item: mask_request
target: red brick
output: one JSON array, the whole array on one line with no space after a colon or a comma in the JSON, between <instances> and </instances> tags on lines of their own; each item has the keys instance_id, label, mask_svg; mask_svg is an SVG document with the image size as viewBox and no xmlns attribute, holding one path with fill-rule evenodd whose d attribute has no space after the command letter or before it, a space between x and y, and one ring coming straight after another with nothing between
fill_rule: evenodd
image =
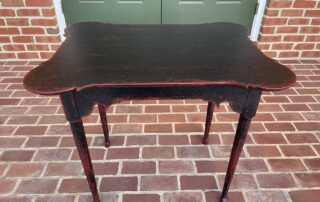
<instances>
[{"instance_id":1,"label":"red brick","mask_svg":"<svg viewBox=\"0 0 320 202\"><path fill-rule=\"evenodd\" d=\"M177 154L178 158L208 158L210 157L209 152L207 147L202 147L196 146L198 147L192 146L194 147L177 147Z\"/></svg>"},{"instance_id":2,"label":"red brick","mask_svg":"<svg viewBox=\"0 0 320 202\"><path fill-rule=\"evenodd\" d=\"M159 122L171 122L169 123L176 122L185 122L185 115L183 114L161 114L157 117L159 117Z\"/></svg>"},{"instance_id":3,"label":"red brick","mask_svg":"<svg viewBox=\"0 0 320 202\"><path fill-rule=\"evenodd\" d=\"M33 9L27 8L29 9L21 9L17 10L18 17L19 16L39 16L40 14L39 10L37 9Z\"/></svg>"},{"instance_id":4,"label":"red brick","mask_svg":"<svg viewBox=\"0 0 320 202\"><path fill-rule=\"evenodd\" d=\"M309 190L304 190L290 191L289 193L291 198L293 202L305 202L307 198L308 202L318 202L319 198L320 198L320 194L319 190L313 190L307 189Z\"/></svg>"},{"instance_id":5,"label":"red brick","mask_svg":"<svg viewBox=\"0 0 320 202\"><path fill-rule=\"evenodd\" d=\"M263 25L266 26L282 25L285 25L287 21L287 18L265 18L263 22Z\"/></svg>"},{"instance_id":6,"label":"red brick","mask_svg":"<svg viewBox=\"0 0 320 202\"><path fill-rule=\"evenodd\" d=\"M122 202L141 202L145 201L148 202L146 201L155 202L160 202L160 195L154 194L124 194L122 197Z\"/></svg>"},{"instance_id":7,"label":"red brick","mask_svg":"<svg viewBox=\"0 0 320 202\"><path fill-rule=\"evenodd\" d=\"M73 202L75 197L73 196L69 196L57 195L54 195L50 196L41 196L37 197L36 202L42 202L55 201L59 202L57 201L66 202Z\"/></svg>"},{"instance_id":8,"label":"red brick","mask_svg":"<svg viewBox=\"0 0 320 202\"><path fill-rule=\"evenodd\" d=\"M233 176L232 182L230 188L231 189L253 189L257 188L257 186L252 175L246 174L237 174ZM220 186L220 187L224 187L223 186L225 180L225 176L219 175L218 178Z\"/></svg>"},{"instance_id":9,"label":"red brick","mask_svg":"<svg viewBox=\"0 0 320 202\"><path fill-rule=\"evenodd\" d=\"M144 132L147 133L168 133L172 132L172 125L170 124L145 124Z\"/></svg>"},{"instance_id":10,"label":"red brick","mask_svg":"<svg viewBox=\"0 0 320 202\"><path fill-rule=\"evenodd\" d=\"M228 163L228 161L218 160L220 161L196 161L197 172L200 173L209 173L224 172L226 171Z\"/></svg>"},{"instance_id":11,"label":"red brick","mask_svg":"<svg viewBox=\"0 0 320 202\"><path fill-rule=\"evenodd\" d=\"M0 193L2 194L6 194L11 192L11 190L12 192L15 186L16 182L17 181L10 179L5 179L1 178L0 181Z\"/></svg>"},{"instance_id":12,"label":"red brick","mask_svg":"<svg viewBox=\"0 0 320 202\"><path fill-rule=\"evenodd\" d=\"M184 190L195 190L200 189L198 190L207 189L216 189L217 187L216 182L214 176L210 175L211 176L180 176L180 181L181 189Z\"/></svg>"},{"instance_id":13,"label":"red brick","mask_svg":"<svg viewBox=\"0 0 320 202\"><path fill-rule=\"evenodd\" d=\"M140 124L114 124L112 131L112 133L116 134L117 133L141 133L142 131L142 125Z\"/></svg>"},{"instance_id":14,"label":"red brick","mask_svg":"<svg viewBox=\"0 0 320 202\"><path fill-rule=\"evenodd\" d=\"M282 37L283 36L261 36L259 40L259 42L280 42Z\"/></svg>"},{"instance_id":15,"label":"red brick","mask_svg":"<svg viewBox=\"0 0 320 202\"><path fill-rule=\"evenodd\" d=\"M301 57L320 57L320 52L318 51L303 51Z\"/></svg>"},{"instance_id":16,"label":"red brick","mask_svg":"<svg viewBox=\"0 0 320 202\"><path fill-rule=\"evenodd\" d=\"M298 43L300 44L296 44L294 48L296 50L309 50L314 48L315 44L307 43Z\"/></svg>"},{"instance_id":17,"label":"red brick","mask_svg":"<svg viewBox=\"0 0 320 202\"><path fill-rule=\"evenodd\" d=\"M305 169L301 161L297 159L269 159L268 161L273 171L279 172L300 171L304 171Z\"/></svg>"},{"instance_id":18,"label":"red brick","mask_svg":"<svg viewBox=\"0 0 320 202\"><path fill-rule=\"evenodd\" d=\"M141 135L137 136L128 136L127 138L126 145L155 145L156 143L156 136L154 135Z\"/></svg>"},{"instance_id":19,"label":"red brick","mask_svg":"<svg viewBox=\"0 0 320 202\"><path fill-rule=\"evenodd\" d=\"M134 113L142 113L142 106L117 106L116 109L116 113L123 113L127 114Z\"/></svg>"},{"instance_id":20,"label":"red brick","mask_svg":"<svg viewBox=\"0 0 320 202\"><path fill-rule=\"evenodd\" d=\"M58 193L81 193L90 192L89 186L86 179L63 179L58 191L60 192Z\"/></svg>"},{"instance_id":21,"label":"red brick","mask_svg":"<svg viewBox=\"0 0 320 202\"><path fill-rule=\"evenodd\" d=\"M318 141L312 133L289 133L287 134L286 135L286 136L290 143L296 144L299 143L318 143ZM307 122L306 124L308 124Z\"/></svg>"},{"instance_id":22,"label":"red brick","mask_svg":"<svg viewBox=\"0 0 320 202\"><path fill-rule=\"evenodd\" d=\"M157 121L157 116L155 114L151 115L142 114L140 115L130 115L129 118L129 122L138 123L152 123Z\"/></svg>"},{"instance_id":23,"label":"red brick","mask_svg":"<svg viewBox=\"0 0 320 202\"><path fill-rule=\"evenodd\" d=\"M100 191L104 192L117 191L137 191L138 181L137 177L106 177L102 179L100 187Z\"/></svg>"},{"instance_id":24,"label":"red brick","mask_svg":"<svg viewBox=\"0 0 320 202\"><path fill-rule=\"evenodd\" d=\"M274 17L279 15L279 10L275 10L268 8L266 8L265 14L266 16L270 16Z\"/></svg>"},{"instance_id":25,"label":"red brick","mask_svg":"<svg viewBox=\"0 0 320 202\"><path fill-rule=\"evenodd\" d=\"M15 27L11 27L9 28L0 28L0 35L12 35L19 34L19 30Z\"/></svg>"},{"instance_id":26,"label":"red brick","mask_svg":"<svg viewBox=\"0 0 320 202\"><path fill-rule=\"evenodd\" d=\"M101 163L93 163L93 167L95 175L116 175L118 171L119 163L117 162L105 162ZM79 165L80 168L83 166Z\"/></svg>"},{"instance_id":27,"label":"red brick","mask_svg":"<svg viewBox=\"0 0 320 202\"><path fill-rule=\"evenodd\" d=\"M51 162L47 164L46 171L45 170L44 176L78 176L82 174L82 167L81 163L77 162L78 163L70 162L59 163Z\"/></svg>"},{"instance_id":28,"label":"red brick","mask_svg":"<svg viewBox=\"0 0 320 202\"><path fill-rule=\"evenodd\" d=\"M317 34L320 33L320 27L316 27L312 26L313 27L301 27L300 32L301 33L313 34Z\"/></svg>"},{"instance_id":29,"label":"red brick","mask_svg":"<svg viewBox=\"0 0 320 202\"><path fill-rule=\"evenodd\" d=\"M39 57L37 52L20 52L22 53L17 53L18 58L23 59L30 59L39 58Z\"/></svg>"},{"instance_id":30,"label":"red brick","mask_svg":"<svg viewBox=\"0 0 320 202\"><path fill-rule=\"evenodd\" d=\"M260 32L263 34L274 34L275 32L276 27L268 27L262 26ZM261 42L261 40L258 41Z\"/></svg>"},{"instance_id":31,"label":"red brick","mask_svg":"<svg viewBox=\"0 0 320 202\"><path fill-rule=\"evenodd\" d=\"M315 8L316 2L317 1L302 0L298 0L300 1L294 1L293 7L296 8Z\"/></svg>"},{"instance_id":32,"label":"red brick","mask_svg":"<svg viewBox=\"0 0 320 202\"><path fill-rule=\"evenodd\" d=\"M177 179L177 177L173 176L142 176L141 179L140 191L170 191L177 190L178 186Z\"/></svg>"},{"instance_id":33,"label":"red brick","mask_svg":"<svg viewBox=\"0 0 320 202\"><path fill-rule=\"evenodd\" d=\"M295 182L290 174L258 174L257 177L258 182L262 189L263 188L292 188L297 186Z\"/></svg>"},{"instance_id":34,"label":"red brick","mask_svg":"<svg viewBox=\"0 0 320 202\"><path fill-rule=\"evenodd\" d=\"M53 5L52 0L25 0L26 4L26 6L35 7L51 7Z\"/></svg>"},{"instance_id":35,"label":"red brick","mask_svg":"<svg viewBox=\"0 0 320 202\"><path fill-rule=\"evenodd\" d=\"M145 161L143 162L123 162L123 165L121 173L124 174L155 174L156 170L156 163L152 161Z\"/></svg>"},{"instance_id":36,"label":"red brick","mask_svg":"<svg viewBox=\"0 0 320 202\"><path fill-rule=\"evenodd\" d=\"M55 11L52 7L52 9L42 9L42 15L47 17L51 17L55 16Z\"/></svg>"},{"instance_id":37,"label":"red brick","mask_svg":"<svg viewBox=\"0 0 320 202\"><path fill-rule=\"evenodd\" d=\"M294 156L314 156L315 154L312 149L311 149L309 145L284 145L280 147L285 156L293 157Z\"/></svg>"},{"instance_id":38,"label":"red brick","mask_svg":"<svg viewBox=\"0 0 320 202\"><path fill-rule=\"evenodd\" d=\"M281 10L281 16L290 16L288 17L295 16L302 16L303 12L303 10L301 9L285 9Z\"/></svg>"},{"instance_id":39,"label":"red brick","mask_svg":"<svg viewBox=\"0 0 320 202\"><path fill-rule=\"evenodd\" d=\"M292 6L292 1L282 0L278 0L280 1L270 1L268 7L271 8L288 8Z\"/></svg>"},{"instance_id":40,"label":"red brick","mask_svg":"<svg viewBox=\"0 0 320 202\"><path fill-rule=\"evenodd\" d=\"M312 19L311 24L312 25L320 25L320 19Z\"/></svg>"},{"instance_id":41,"label":"red brick","mask_svg":"<svg viewBox=\"0 0 320 202\"><path fill-rule=\"evenodd\" d=\"M13 163L6 174L7 177L39 177L45 165L40 163Z\"/></svg>"},{"instance_id":42,"label":"red brick","mask_svg":"<svg viewBox=\"0 0 320 202\"><path fill-rule=\"evenodd\" d=\"M320 173L296 173L295 176L299 184L303 187L318 187L320 183Z\"/></svg>"},{"instance_id":43,"label":"red brick","mask_svg":"<svg viewBox=\"0 0 320 202\"><path fill-rule=\"evenodd\" d=\"M0 36L0 43L7 43L11 42L10 38L8 37L4 37ZM0 57L2 57L1 54ZM3 59L5 58L4 56ZM0 21L1 22L1 18ZM1 26L1 23L0 24Z\"/></svg>"},{"instance_id":44,"label":"red brick","mask_svg":"<svg viewBox=\"0 0 320 202\"><path fill-rule=\"evenodd\" d=\"M22 181L17 189L16 193L23 194L47 194L54 193L55 190L58 183L58 179L28 179Z\"/></svg>"},{"instance_id":45,"label":"red brick","mask_svg":"<svg viewBox=\"0 0 320 202\"><path fill-rule=\"evenodd\" d=\"M203 127L202 124L194 123L186 123L184 124L175 124L175 128L176 132L201 132L203 131Z\"/></svg>"},{"instance_id":46,"label":"red brick","mask_svg":"<svg viewBox=\"0 0 320 202\"><path fill-rule=\"evenodd\" d=\"M307 42L320 42L320 36L318 35L310 35L312 36L307 36L306 41Z\"/></svg>"},{"instance_id":47,"label":"red brick","mask_svg":"<svg viewBox=\"0 0 320 202\"><path fill-rule=\"evenodd\" d=\"M175 160L173 161L160 161L159 164L159 172L162 173L182 173L193 173L194 171L193 165L191 161L179 161Z\"/></svg>"},{"instance_id":48,"label":"red brick","mask_svg":"<svg viewBox=\"0 0 320 202\"><path fill-rule=\"evenodd\" d=\"M159 136L159 144L162 145L184 145L189 144L189 140L188 136L184 135L165 135L163 136Z\"/></svg>"},{"instance_id":49,"label":"red brick","mask_svg":"<svg viewBox=\"0 0 320 202\"><path fill-rule=\"evenodd\" d=\"M299 120L303 120L303 117L298 113L274 113L275 118L279 121L290 121Z\"/></svg>"},{"instance_id":50,"label":"red brick","mask_svg":"<svg viewBox=\"0 0 320 202\"><path fill-rule=\"evenodd\" d=\"M194 105L173 105L172 107L172 111L175 112L197 112L197 107Z\"/></svg>"},{"instance_id":51,"label":"red brick","mask_svg":"<svg viewBox=\"0 0 320 202\"><path fill-rule=\"evenodd\" d=\"M320 17L320 10L306 10L305 15L307 17Z\"/></svg>"},{"instance_id":52,"label":"red brick","mask_svg":"<svg viewBox=\"0 0 320 202\"><path fill-rule=\"evenodd\" d=\"M13 36L12 38L13 42L20 43L30 43L34 42L33 37L31 36L24 36L20 35L22 36Z\"/></svg>"},{"instance_id":53,"label":"red brick","mask_svg":"<svg viewBox=\"0 0 320 202\"><path fill-rule=\"evenodd\" d=\"M16 130L15 135L43 135L45 132L47 128L46 126L22 126L20 127L19 127L17 131Z\"/></svg>"},{"instance_id":54,"label":"red brick","mask_svg":"<svg viewBox=\"0 0 320 202\"><path fill-rule=\"evenodd\" d=\"M286 144L286 142L284 138L282 137L281 133L265 133L261 134L253 134L253 136L255 140L258 144Z\"/></svg>"},{"instance_id":55,"label":"red brick","mask_svg":"<svg viewBox=\"0 0 320 202\"><path fill-rule=\"evenodd\" d=\"M289 58L292 57L290 58L297 57L298 57L300 53L301 52L295 51L289 51L291 52L288 51L286 52L280 52L279 57L285 58Z\"/></svg>"},{"instance_id":56,"label":"red brick","mask_svg":"<svg viewBox=\"0 0 320 202\"><path fill-rule=\"evenodd\" d=\"M1 17L8 16L15 16L15 13L13 9L0 9L0 15Z\"/></svg>"},{"instance_id":57,"label":"red brick","mask_svg":"<svg viewBox=\"0 0 320 202\"><path fill-rule=\"evenodd\" d=\"M283 107L285 111L310 111L310 108L305 104L283 104L282 107Z\"/></svg>"},{"instance_id":58,"label":"red brick","mask_svg":"<svg viewBox=\"0 0 320 202\"><path fill-rule=\"evenodd\" d=\"M7 7L17 7L24 6L23 0L1 0L2 6Z\"/></svg>"},{"instance_id":59,"label":"red brick","mask_svg":"<svg viewBox=\"0 0 320 202\"><path fill-rule=\"evenodd\" d=\"M249 201L283 201L287 201L287 199L284 193L285 192L279 191L250 191L245 193Z\"/></svg>"},{"instance_id":60,"label":"red brick","mask_svg":"<svg viewBox=\"0 0 320 202\"><path fill-rule=\"evenodd\" d=\"M292 125L291 123L265 123L265 127L266 125L267 130L272 131L295 131L295 129Z\"/></svg>"},{"instance_id":61,"label":"red brick","mask_svg":"<svg viewBox=\"0 0 320 202\"><path fill-rule=\"evenodd\" d=\"M0 157L0 160L3 161L30 161L32 159L34 152L33 150L15 150L9 151L11 150L5 150L7 151L3 151Z\"/></svg>"},{"instance_id":62,"label":"red brick","mask_svg":"<svg viewBox=\"0 0 320 202\"><path fill-rule=\"evenodd\" d=\"M138 159L139 157L139 148L110 148L112 149L108 149L107 154L107 159Z\"/></svg>"},{"instance_id":63,"label":"red brick","mask_svg":"<svg viewBox=\"0 0 320 202\"><path fill-rule=\"evenodd\" d=\"M278 150L276 146L246 146L247 150L251 157L270 157L281 156L279 151Z\"/></svg>"},{"instance_id":64,"label":"red brick","mask_svg":"<svg viewBox=\"0 0 320 202\"><path fill-rule=\"evenodd\" d=\"M293 124L297 127L298 130L303 131L317 131L320 127L320 122L308 122L307 124L304 122L298 122Z\"/></svg>"},{"instance_id":65,"label":"red brick","mask_svg":"<svg viewBox=\"0 0 320 202\"><path fill-rule=\"evenodd\" d=\"M145 106L145 113L163 113L170 112L170 106L162 105L152 105L150 106Z\"/></svg>"},{"instance_id":66,"label":"red brick","mask_svg":"<svg viewBox=\"0 0 320 202\"><path fill-rule=\"evenodd\" d=\"M60 36L35 36L36 42L39 43L60 43L61 41Z\"/></svg>"},{"instance_id":67,"label":"red brick","mask_svg":"<svg viewBox=\"0 0 320 202\"><path fill-rule=\"evenodd\" d=\"M34 160L37 161L51 161L66 160L69 158L71 151L70 149L39 149L36 154Z\"/></svg>"},{"instance_id":68,"label":"red brick","mask_svg":"<svg viewBox=\"0 0 320 202\"><path fill-rule=\"evenodd\" d=\"M44 29L40 27L29 27L25 28L22 28L22 33L25 34L33 34L31 35L38 34L45 34Z\"/></svg>"},{"instance_id":69,"label":"red brick","mask_svg":"<svg viewBox=\"0 0 320 202\"><path fill-rule=\"evenodd\" d=\"M237 171L240 172L264 172L268 171L268 169L263 159L241 159L238 164L237 167Z\"/></svg>"},{"instance_id":70,"label":"red brick","mask_svg":"<svg viewBox=\"0 0 320 202\"><path fill-rule=\"evenodd\" d=\"M305 36L301 35L286 35L288 36L284 36L283 39L284 42L294 42L303 41Z\"/></svg>"},{"instance_id":71,"label":"red brick","mask_svg":"<svg viewBox=\"0 0 320 202\"><path fill-rule=\"evenodd\" d=\"M24 45L20 45L16 44L18 45L4 45L3 48L4 50L9 51L24 51L25 50L25 46Z\"/></svg>"},{"instance_id":72,"label":"red brick","mask_svg":"<svg viewBox=\"0 0 320 202\"><path fill-rule=\"evenodd\" d=\"M7 24L9 26L28 26L29 24L29 22L27 18L6 18Z\"/></svg>"},{"instance_id":73,"label":"red brick","mask_svg":"<svg viewBox=\"0 0 320 202\"><path fill-rule=\"evenodd\" d=\"M291 43L274 43L273 45L272 43L272 48L270 49L275 50L291 50L293 46L293 44Z\"/></svg>"},{"instance_id":74,"label":"red brick","mask_svg":"<svg viewBox=\"0 0 320 202\"><path fill-rule=\"evenodd\" d=\"M142 157L145 159L170 159L174 158L174 148L172 147L144 147L142 153Z\"/></svg>"}]
</instances>

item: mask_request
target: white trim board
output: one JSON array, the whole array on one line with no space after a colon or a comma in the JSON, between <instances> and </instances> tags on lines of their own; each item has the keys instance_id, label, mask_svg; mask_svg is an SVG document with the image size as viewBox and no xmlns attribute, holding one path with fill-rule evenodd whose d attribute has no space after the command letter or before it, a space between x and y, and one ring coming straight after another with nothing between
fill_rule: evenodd
<instances>
[{"instance_id":1,"label":"white trim board","mask_svg":"<svg viewBox=\"0 0 320 202\"><path fill-rule=\"evenodd\" d=\"M261 25L265 9L267 0L257 0L259 4L257 12L254 18L251 31L250 38L253 41L257 41L260 30ZM66 39L65 38L64 33L64 29L66 28L66 24L64 14L62 9L62 5L61 0L53 0L54 7L56 14L59 31L62 40Z\"/></svg>"}]
</instances>

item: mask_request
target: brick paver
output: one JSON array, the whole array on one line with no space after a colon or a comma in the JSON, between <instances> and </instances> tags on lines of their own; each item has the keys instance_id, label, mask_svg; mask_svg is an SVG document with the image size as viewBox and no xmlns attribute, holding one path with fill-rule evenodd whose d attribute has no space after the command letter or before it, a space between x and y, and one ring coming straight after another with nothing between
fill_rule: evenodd
<instances>
[{"instance_id":1,"label":"brick paver","mask_svg":"<svg viewBox=\"0 0 320 202\"><path fill-rule=\"evenodd\" d=\"M221 191L238 117L225 102L215 110L209 144L205 146L200 143L204 127L206 104L203 100L137 100L117 104L108 109L108 116L112 146L109 150L103 147L103 137L97 109L89 116L84 118L85 128L101 197L103 201L129 202L134 201L192 201L217 201ZM281 61L297 73L298 81L295 86L287 90L276 92L265 92L250 131L230 189L230 201L244 201L248 202L259 201L319 201L320 193L320 62L315 60L302 61L294 60ZM69 127L66 123L58 97L39 96L28 92L22 88L21 81L26 72L36 65L36 61L16 61L0 62L0 201L91 201L90 194Z\"/></svg>"}]
</instances>

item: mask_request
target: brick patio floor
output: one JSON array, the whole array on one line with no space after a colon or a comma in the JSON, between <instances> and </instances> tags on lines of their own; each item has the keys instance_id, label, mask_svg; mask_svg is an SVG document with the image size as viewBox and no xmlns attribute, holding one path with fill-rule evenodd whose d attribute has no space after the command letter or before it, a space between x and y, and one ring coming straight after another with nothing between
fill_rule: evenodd
<instances>
[{"instance_id":1,"label":"brick patio floor","mask_svg":"<svg viewBox=\"0 0 320 202\"><path fill-rule=\"evenodd\" d=\"M100 193L103 201L144 201L148 202L167 201L195 202L200 201L217 201L220 194L236 126L238 115L230 111L228 104L223 104L215 111L209 146L205 146L200 143L204 128L206 103L200 100L152 100L150 101L133 101L115 105L109 109L108 116L111 132L112 147L108 149L103 148L103 137L97 110L84 120ZM316 202L320 201L320 62L312 60L301 61L287 60L282 62L294 70L298 76L298 81L294 87L288 90L271 93L264 93L256 116L252 124L229 194L230 201L260 201L271 201ZM56 201L60 202L71 201L91 201L91 197L75 147L58 98L34 95L24 90L21 81L26 72L39 63L30 61L17 61L15 62L0 62L0 197L0 201Z\"/></svg>"}]
</instances>

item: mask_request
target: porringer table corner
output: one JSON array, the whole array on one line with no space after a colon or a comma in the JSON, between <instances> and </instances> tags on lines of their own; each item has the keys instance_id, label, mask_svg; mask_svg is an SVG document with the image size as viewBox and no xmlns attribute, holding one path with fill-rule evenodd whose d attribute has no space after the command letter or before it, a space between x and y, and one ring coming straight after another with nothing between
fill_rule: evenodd
<instances>
[{"instance_id":1,"label":"porringer table corner","mask_svg":"<svg viewBox=\"0 0 320 202\"><path fill-rule=\"evenodd\" d=\"M106 109L113 104L126 100L145 99L202 99L208 102L207 115L203 143L207 144L214 106L218 106L222 102L227 101L232 110L240 114L220 201L227 201L227 195L232 178L250 126L251 120L255 115L258 107L262 91L272 91L286 89L295 83L296 76L290 69L267 57L249 40L246 29L242 26L231 23L211 23L192 25L118 25L106 23L90 22L73 24L65 30L66 39L55 53L52 58L33 69L26 75L23 81L25 88L34 93L44 95L60 95L66 119L69 121L73 136L87 179L94 201L100 201L99 197L83 124L82 117L90 114L94 106L98 104L105 140L105 146L109 148L110 144L107 122Z\"/></svg>"}]
</instances>

